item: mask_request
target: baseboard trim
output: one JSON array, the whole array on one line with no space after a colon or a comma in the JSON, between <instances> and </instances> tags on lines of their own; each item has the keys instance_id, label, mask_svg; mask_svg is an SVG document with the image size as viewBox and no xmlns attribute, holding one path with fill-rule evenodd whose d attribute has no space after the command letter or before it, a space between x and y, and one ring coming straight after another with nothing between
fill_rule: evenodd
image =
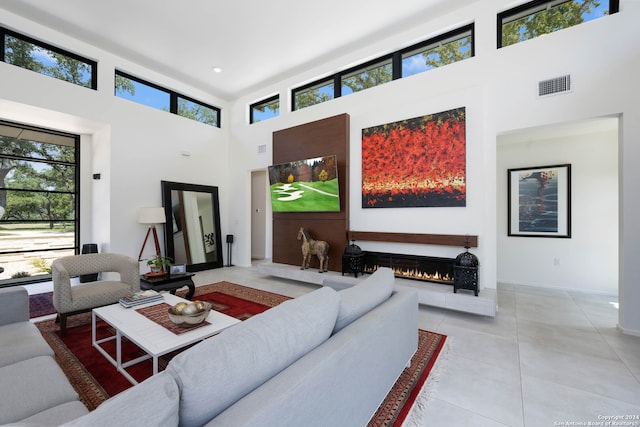
<instances>
[{"instance_id":1,"label":"baseboard trim","mask_svg":"<svg viewBox=\"0 0 640 427\"><path fill-rule=\"evenodd\" d=\"M619 324L617 324L616 327L622 334L633 336L640 337L640 331L638 330L628 329L624 328Z\"/></svg>"},{"instance_id":2,"label":"baseboard trim","mask_svg":"<svg viewBox=\"0 0 640 427\"><path fill-rule=\"evenodd\" d=\"M600 291L591 289L585 289L565 287L550 286L545 284L537 283L512 282L498 281L498 286L503 285L507 286L522 287L538 288L548 290L554 290L568 292L576 292L594 295L610 296L613 297L618 298L618 294L604 291Z\"/></svg>"}]
</instances>

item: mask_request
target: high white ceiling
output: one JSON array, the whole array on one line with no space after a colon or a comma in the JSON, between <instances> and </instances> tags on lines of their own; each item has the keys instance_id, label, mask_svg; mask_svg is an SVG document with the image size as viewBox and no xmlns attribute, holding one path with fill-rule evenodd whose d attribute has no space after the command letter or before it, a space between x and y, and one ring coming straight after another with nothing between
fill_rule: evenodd
<instances>
[{"instance_id":1,"label":"high white ceiling","mask_svg":"<svg viewBox=\"0 0 640 427\"><path fill-rule=\"evenodd\" d=\"M77 38L139 64L227 99L234 99L263 85L304 69L332 56L342 54L470 3L471 0L325 0L319 1L297 0L56 0L7 0L0 3L1 8ZM222 67L222 73L214 73L212 67Z\"/></svg>"}]
</instances>

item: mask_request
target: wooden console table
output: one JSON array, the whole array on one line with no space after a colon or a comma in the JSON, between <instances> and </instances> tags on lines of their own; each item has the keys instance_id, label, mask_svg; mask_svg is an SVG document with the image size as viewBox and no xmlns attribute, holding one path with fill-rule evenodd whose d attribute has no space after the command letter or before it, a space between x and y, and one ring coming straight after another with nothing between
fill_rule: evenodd
<instances>
[{"instance_id":1,"label":"wooden console table","mask_svg":"<svg viewBox=\"0 0 640 427\"><path fill-rule=\"evenodd\" d=\"M171 294L175 294L176 290L185 286L189 289L186 295L186 299L191 300L195 292L195 286L191 278L196 274L190 273L185 274L181 274L167 275L156 278L146 278L143 276L140 277L140 285L141 289L146 290L153 289L151 290L162 291L160 290L170 291Z\"/></svg>"}]
</instances>

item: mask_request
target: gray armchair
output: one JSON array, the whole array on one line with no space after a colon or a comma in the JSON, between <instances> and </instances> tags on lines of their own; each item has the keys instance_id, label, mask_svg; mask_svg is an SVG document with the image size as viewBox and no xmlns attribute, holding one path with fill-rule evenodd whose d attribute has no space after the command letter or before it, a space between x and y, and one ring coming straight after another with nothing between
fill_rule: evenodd
<instances>
[{"instance_id":1,"label":"gray armchair","mask_svg":"<svg viewBox=\"0 0 640 427\"><path fill-rule=\"evenodd\" d=\"M86 254L64 257L54 260L52 264L53 292L53 303L58 313L57 319L60 323L61 334L66 334L66 322L68 316L89 311L94 308L115 303L127 293L132 293L140 291L139 266L137 261L124 255L108 253ZM71 285L71 278L76 276L106 272L117 272L120 276L119 280L103 280Z\"/></svg>"}]
</instances>

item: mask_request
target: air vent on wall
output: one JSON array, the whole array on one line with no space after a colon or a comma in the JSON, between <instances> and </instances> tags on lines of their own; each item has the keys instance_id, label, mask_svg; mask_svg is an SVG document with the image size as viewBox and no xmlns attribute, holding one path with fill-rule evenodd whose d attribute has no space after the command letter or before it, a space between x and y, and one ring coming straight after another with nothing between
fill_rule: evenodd
<instances>
[{"instance_id":1,"label":"air vent on wall","mask_svg":"<svg viewBox=\"0 0 640 427\"><path fill-rule=\"evenodd\" d=\"M571 88L571 82L570 75L566 75L564 76L558 77L538 82L538 96L543 96L567 92L570 92Z\"/></svg>"},{"instance_id":2,"label":"air vent on wall","mask_svg":"<svg viewBox=\"0 0 640 427\"><path fill-rule=\"evenodd\" d=\"M263 154L266 153L267 149L266 143L258 146L258 152L259 154Z\"/></svg>"}]
</instances>

